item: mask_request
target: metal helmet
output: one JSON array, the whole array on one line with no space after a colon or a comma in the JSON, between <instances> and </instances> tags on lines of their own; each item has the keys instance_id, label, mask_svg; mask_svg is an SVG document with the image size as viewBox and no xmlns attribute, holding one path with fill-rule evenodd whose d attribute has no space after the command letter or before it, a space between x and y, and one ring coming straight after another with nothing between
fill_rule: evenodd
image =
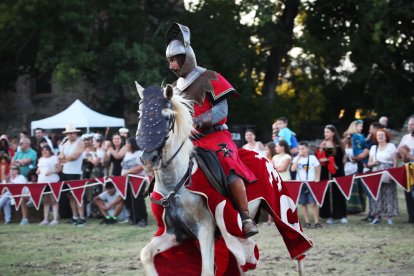
<instances>
[{"instance_id":1,"label":"metal helmet","mask_svg":"<svg viewBox=\"0 0 414 276\"><path fill-rule=\"evenodd\" d=\"M167 32L166 37L166 43L167 47L166 52L166 58L170 58L177 55L184 55L185 57L183 64L181 66L180 71L175 74L179 77L178 84L182 83L181 84L180 90L183 90L187 87L200 75L206 70L198 66L197 65L196 58L193 50L190 44L190 31L188 27L177 23L173 23Z\"/></svg>"}]
</instances>

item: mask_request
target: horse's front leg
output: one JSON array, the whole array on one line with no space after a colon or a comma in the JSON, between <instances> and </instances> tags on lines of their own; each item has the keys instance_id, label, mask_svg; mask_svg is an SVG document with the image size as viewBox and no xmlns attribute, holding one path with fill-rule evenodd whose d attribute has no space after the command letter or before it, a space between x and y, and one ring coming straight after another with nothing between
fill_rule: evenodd
<instances>
[{"instance_id":1,"label":"horse's front leg","mask_svg":"<svg viewBox=\"0 0 414 276\"><path fill-rule=\"evenodd\" d=\"M207 220L208 222L201 224L198 230L198 238L199 242L202 261L202 271L201 276L207 276L214 275L214 237L215 225L213 219Z\"/></svg>"},{"instance_id":2,"label":"horse's front leg","mask_svg":"<svg viewBox=\"0 0 414 276\"><path fill-rule=\"evenodd\" d=\"M147 275L158 275L158 274L155 268L154 261L154 256L180 244L176 240L176 236L172 234L166 233L163 235L152 238L150 242L141 250L140 254L140 258L145 270Z\"/></svg>"}]
</instances>

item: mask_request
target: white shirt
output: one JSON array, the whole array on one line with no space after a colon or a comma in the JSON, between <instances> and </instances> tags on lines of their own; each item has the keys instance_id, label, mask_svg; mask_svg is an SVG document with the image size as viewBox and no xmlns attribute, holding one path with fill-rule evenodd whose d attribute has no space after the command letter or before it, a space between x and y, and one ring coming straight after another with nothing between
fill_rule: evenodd
<instances>
[{"instance_id":1,"label":"white shirt","mask_svg":"<svg viewBox=\"0 0 414 276\"><path fill-rule=\"evenodd\" d=\"M393 164L393 153L394 155L397 149L395 145L391 143L387 143L386 148L384 149L379 148L376 144L371 147L369 154L371 158L372 156L372 161L378 161L382 163Z\"/></svg>"},{"instance_id":2,"label":"white shirt","mask_svg":"<svg viewBox=\"0 0 414 276\"><path fill-rule=\"evenodd\" d=\"M405 135L404 135L399 144L398 147L404 146L405 145L409 147L410 151L411 154L414 155L414 138L410 133Z\"/></svg>"},{"instance_id":3,"label":"white shirt","mask_svg":"<svg viewBox=\"0 0 414 276\"><path fill-rule=\"evenodd\" d=\"M42 183L57 182L59 181L59 177L57 173L49 174L47 177L46 174L48 172L56 171L56 166L58 163L58 159L56 155L52 155L54 156L46 157L42 157L39 159L38 166L40 172L38 176L38 183Z\"/></svg>"},{"instance_id":4,"label":"white shirt","mask_svg":"<svg viewBox=\"0 0 414 276\"><path fill-rule=\"evenodd\" d=\"M308 155L308 158L300 157L298 164L296 176L296 180L307 181L314 181L315 177L315 168L321 165L315 155ZM292 162L292 163L296 162L299 157L300 156L295 156ZM309 169L308 166L308 162L309 164Z\"/></svg>"},{"instance_id":5,"label":"white shirt","mask_svg":"<svg viewBox=\"0 0 414 276\"><path fill-rule=\"evenodd\" d=\"M82 174L82 168L83 156L81 153L78 158L75 160L64 163L62 172L65 174ZM77 146L81 141L81 140L79 137L75 142L67 141L63 146L63 152L65 156L69 156L73 154L76 150Z\"/></svg>"}]
</instances>

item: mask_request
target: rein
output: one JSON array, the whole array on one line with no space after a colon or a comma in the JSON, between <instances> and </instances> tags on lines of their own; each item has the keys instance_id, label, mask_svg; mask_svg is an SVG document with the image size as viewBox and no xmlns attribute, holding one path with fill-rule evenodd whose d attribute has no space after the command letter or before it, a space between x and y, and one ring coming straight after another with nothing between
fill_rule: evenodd
<instances>
[{"instance_id":1,"label":"rein","mask_svg":"<svg viewBox=\"0 0 414 276\"><path fill-rule=\"evenodd\" d=\"M162 168L164 169L170 165L170 164L177 155L183 146L186 141L187 140L184 140L181 145L178 149L165 163L161 161L162 162L161 167Z\"/></svg>"},{"instance_id":2,"label":"rein","mask_svg":"<svg viewBox=\"0 0 414 276\"><path fill-rule=\"evenodd\" d=\"M191 186L191 174L193 166L193 162L191 157L190 159L188 169L184 176L183 176L179 182L174 188L174 190L170 192L167 196L164 196L161 200L157 200L151 197L150 198L151 202L155 203L162 206L164 208L168 208L171 204L171 200L176 197L176 195L185 183L189 180L189 186Z\"/></svg>"}]
</instances>

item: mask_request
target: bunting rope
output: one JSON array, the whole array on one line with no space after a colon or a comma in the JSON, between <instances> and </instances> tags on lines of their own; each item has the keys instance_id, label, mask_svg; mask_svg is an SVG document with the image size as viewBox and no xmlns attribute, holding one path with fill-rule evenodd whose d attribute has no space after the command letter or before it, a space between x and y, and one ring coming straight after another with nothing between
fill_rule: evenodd
<instances>
[{"instance_id":1,"label":"bunting rope","mask_svg":"<svg viewBox=\"0 0 414 276\"><path fill-rule=\"evenodd\" d=\"M325 197L328 188L331 183L336 184L341 192L348 201L351 195L352 189L356 179L361 179L361 183L365 186L367 190L375 201L378 201L379 192L381 187L381 183L393 181L406 191L408 191L412 181L407 177L410 171L414 171L413 163L400 167L377 171L339 177L335 177L330 180L323 180L318 182L310 181L299 181L295 180L289 181L284 181L289 192L296 205L298 205L299 196L303 185L307 185L318 205L321 207Z\"/></svg>"},{"instance_id":2,"label":"bunting rope","mask_svg":"<svg viewBox=\"0 0 414 276\"><path fill-rule=\"evenodd\" d=\"M16 184L10 183L0 184L0 191L3 195L4 190L8 190L12 199L17 203L15 205L16 211L20 206L21 197L30 196L36 208L39 209L41 201L43 195L52 194L58 202L62 192L71 192L79 205L82 205L85 188L100 185L104 185L108 182L112 182L124 200L126 197L127 189L129 184L132 190L133 196L136 198L143 187L145 183L150 184L149 176L130 175L126 176L113 176L100 178L66 181L51 183ZM296 205L298 205L299 196L303 185L307 185L318 205L321 206L323 202L330 183L336 184L346 199L349 200L351 195L352 189L356 179L361 179L361 182L366 188L374 200L377 200L382 182L389 182L391 179L407 192L409 188L414 185L414 174L414 163L408 163L405 166L378 171L339 177L336 177L331 180L323 180L318 182L310 181L285 181L285 185ZM46 186L50 186L50 191L45 192ZM28 189L28 193L23 192L25 187ZM63 188L64 184L68 186Z\"/></svg>"},{"instance_id":3,"label":"bunting rope","mask_svg":"<svg viewBox=\"0 0 414 276\"><path fill-rule=\"evenodd\" d=\"M129 175L127 176L114 176L99 178L66 181L62 181L53 183L28 183L22 184L6 183L0 184L0 193L3 194L6 190L10 193L10 197L15 203L15 209L18 210L20 206L22 197L30 197L36 209L39 209L43 195L47 195L52 194L58 202L63 192L71 192L80 207L82 205L86 187L87 188L99 185L104 185L108 182L112 182L124 200L126 197L128 185L129 184L131 188L133 196L136 198L145 185L145 183L149 183L150 179L147 177L136 175ZM50 191L45 191L46 187L50 187ZM63 188L65 184L67 187Z\"/></svg>"}]
</instances>

